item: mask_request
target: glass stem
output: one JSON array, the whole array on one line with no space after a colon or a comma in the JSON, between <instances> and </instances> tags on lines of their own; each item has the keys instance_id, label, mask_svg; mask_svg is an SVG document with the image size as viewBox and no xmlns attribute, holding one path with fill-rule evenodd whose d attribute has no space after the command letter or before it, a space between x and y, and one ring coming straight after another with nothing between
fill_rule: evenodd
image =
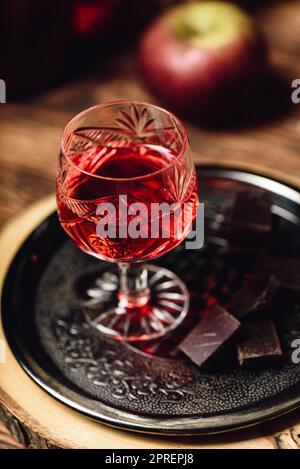
<instances>
[{"instance_id":1,"label":"glass stem","mask_svg":"<svg viewBox=\"0 0 300 469\"><path fill-rule=\"evenodd\" d=\"M150 296L150 292L148 284L148 273L146 268L142 265L135 263L119 263L120 275L119 305L123 308L136 308L141 307L148 303Z\"/></svg>"}]
</instances>

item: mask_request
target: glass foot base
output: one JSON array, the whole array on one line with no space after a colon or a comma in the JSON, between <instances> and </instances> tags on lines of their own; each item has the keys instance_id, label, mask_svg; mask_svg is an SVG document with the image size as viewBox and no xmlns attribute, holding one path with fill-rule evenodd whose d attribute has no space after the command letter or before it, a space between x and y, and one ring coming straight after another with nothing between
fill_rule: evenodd
<instances>
[{"instance_id":1,"label":"glass foot base","mask_svg":"<svg viewBox=\"0 0 300 469\"><path fill-rule=\"evenodd\" d=\"M150 298L148 303L140 307L130 308L122 306L122 302L119 298L119 277L114 271L105 271L101 276L96 278L92 286L86 290L87 298L82 304L87 321L100 332L109 337L126 342L147 341L161 337L177 327L183 320L188 312L189 304L189 295L185 284L173 273L166 269L151 265L146 265L150 292Z\"/></svg>"}]
</instances>

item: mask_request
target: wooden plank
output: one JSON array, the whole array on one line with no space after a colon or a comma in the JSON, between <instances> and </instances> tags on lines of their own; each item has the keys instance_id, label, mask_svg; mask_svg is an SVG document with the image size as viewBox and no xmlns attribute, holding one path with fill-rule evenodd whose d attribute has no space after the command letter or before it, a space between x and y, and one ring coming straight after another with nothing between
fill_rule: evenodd
<instances>
[{"instance_id":1,"label":"wooden plank","mask_svg":"<svg viewBox=\"0 0 300 469\"><path fill-rule=\"evenodd\" d=\"M6 361L0 364L0 403L2 407L1 413L5 416L5 420L21 443L27 442L34 447L89 448L157 448L264 448L272 449L277 446L274 437L265 437L260 429L251 429L219 436L213 438L203 437L184 438L180 437L157 437L114 429L86 418L51 397L31 380L20 367L10 350L6 346ZM51 197L36 204L7 226L0 238L0 251L2 255L2 262L0 268L0 285L2 285L5 273L20 243L45 216L55 208L55 199ZM0 325L0 340L5 340L2 325Z\"/></svg>"}]
</instances>

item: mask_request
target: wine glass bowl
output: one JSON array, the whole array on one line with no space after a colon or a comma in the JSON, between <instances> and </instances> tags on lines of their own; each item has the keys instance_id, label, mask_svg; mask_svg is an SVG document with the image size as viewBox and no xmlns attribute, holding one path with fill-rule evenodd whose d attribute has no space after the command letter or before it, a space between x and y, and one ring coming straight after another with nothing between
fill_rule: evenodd
<instances>
[{"instance_id":1,"label":"wine glass bowl","mask_svg":"<svg viewBox=\"0 0 300 469\"><path fill-rule=\"evenodd\" d=\"M188 293L183 283L171 272L152 266L143 266L140 262L157 258L172 249L185 239L195 218L198 199L196 174L190 153L186 132L181 122L172 114L156 106L136 101L112 101L90 108L72 119L63 132L57 172L57 201L60 223L77 246L87 253L100 259L120 264L120 273L117 282L115 273L106 273L106 288L111 294L101 292L101 281L97 282L98 287L91 290L99 301L85 303L86 315L91 324L107 335L126 341L147 340L162 336L181 322L188 310ZM108 288L109 278L114 279Z\"/></svg>"}]
</instances>

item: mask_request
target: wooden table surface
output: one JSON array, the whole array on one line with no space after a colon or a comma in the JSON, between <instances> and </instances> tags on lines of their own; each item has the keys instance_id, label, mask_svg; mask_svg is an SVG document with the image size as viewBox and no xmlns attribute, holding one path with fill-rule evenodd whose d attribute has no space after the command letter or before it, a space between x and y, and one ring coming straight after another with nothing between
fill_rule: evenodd
<instances>
[{"instance_id":1,"label":"wooden table surface","mask_svg":"<svg viewBox=\"0 0 300 469\"><path fill-rule=\"evenodd\" d=\"M7 104L1 105L0 118L0 224L2 225L21 214L31 203L54 191L56 161L58 152L60 135L64 126L73 115L87 107L105 100L117 98L140 99L156 102L140 81L135 65L134 54L124 53L120 56L104 63L99 57L99 64L93 72L22 102L10 102L9 91ZM186 123L195 160L204 163L224 163L239 166L254 166L261 172L274 173L280 177L300 183L300 104L291 104L291 81L300 76L300 0L269 1L257 2L255 14L270 43L270 58L272 66L272 72L262 92L244 111L242 116L236 122L219 129L205 129L190 121ZM283 446L300 447L299 439L292 437L294 431L290 428L283 431L277 430L274 447L281 447L276 442L284 441ZM3 442L3 447L13 445L0 425L0 438Z\"/></svg>"}]
</instances>

